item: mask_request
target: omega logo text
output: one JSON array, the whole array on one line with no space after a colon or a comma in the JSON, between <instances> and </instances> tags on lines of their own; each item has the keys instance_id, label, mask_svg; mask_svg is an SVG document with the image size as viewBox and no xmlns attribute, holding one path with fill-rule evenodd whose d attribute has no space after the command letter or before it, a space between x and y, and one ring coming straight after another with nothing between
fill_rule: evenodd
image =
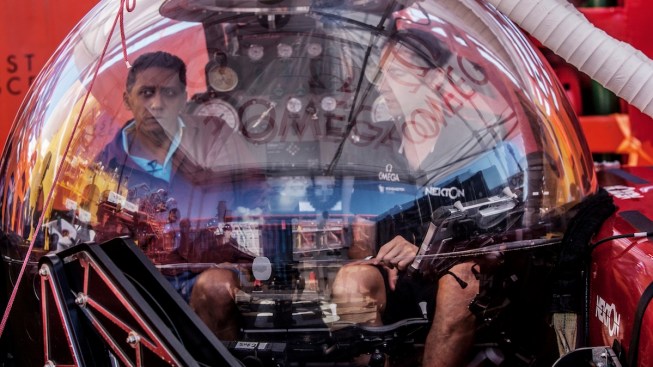
<instances>
[{"instance_id":1,"label":"omega logo text","mask_svg":"<svg viewBox=\"0 0 653 367\"><path fill-rule=\"evenodd\" d=\"M393 168L392 164L387 164L385 168L385 172L379 172L379 180L385 181L396 182L400 181L398 174L392 172Z\"/></svg>"}]
</instances>

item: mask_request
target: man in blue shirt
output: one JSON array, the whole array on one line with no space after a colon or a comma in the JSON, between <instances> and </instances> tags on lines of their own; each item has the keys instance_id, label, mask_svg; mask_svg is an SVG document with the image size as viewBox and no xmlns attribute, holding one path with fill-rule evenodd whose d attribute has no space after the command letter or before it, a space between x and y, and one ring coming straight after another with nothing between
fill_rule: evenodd
<instances>
[{"instance_id":1,"label":"man in blue shirt","mask_svg":"<svg viewBox=\"0 0 653 367\"><path fill-rule=\"evenodd\" d=\"M165 52L154 52L144 54L135 60L128 73L123 99L126 107L134 116L96 158L108 172L115 172L119 187L128 187L126 201L136 204L139 212L133 217L145 217L167 220L167 213L174 210L183 215L189 215L193 204L192 192L198 188L197 176L204 170L197 162L202 153L198 143L198 129L186 125L180 116L187 102L185 63L178 57ZM234 264L251 263L253 257L241 251L231 243L223 243L213 232L203 229L195 236L185 235L180 237L180 243L178 248L151 256L154 262L163 265L162 271L177 291L189 302L191 307L218 337L224 340L236 339L238 329L234 296L240 286L238 267ZM136 240L140 247L147 253L162 247L163 233L157 235L157 220L142 220L138 225L120 224L115 212L109 211L104 215L98 212L99 229L97 239L101 242L120 235L128 235ZM207 269L184 265L195 263L212 263L225 265Z\"/></svg>"}]
</instances>

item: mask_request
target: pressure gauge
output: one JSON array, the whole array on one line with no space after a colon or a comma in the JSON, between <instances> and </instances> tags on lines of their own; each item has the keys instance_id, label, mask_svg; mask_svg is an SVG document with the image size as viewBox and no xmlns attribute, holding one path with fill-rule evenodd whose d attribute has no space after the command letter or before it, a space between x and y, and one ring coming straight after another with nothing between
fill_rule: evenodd
<instances>
[{"instance_id":1,"label":"pressure gauge","mask_svg":"<svg viewBox=\"0 0 653 367\"><path fill-rule=\"evenodd\" d=\"M200 105L193 113L194 115L203 117L203 123L208 126L211 121L215 121L215 123L222 123L227 124L231 129L236 129L239 121L238 114L234 107L226 101L219 99L212 99Z\"/></svg>"},{"instance_id":2,"label":"pressure gauge","mask_svg":"<svg viewBox=\"0 0 653 367\"><path fill-rule=\"evenodd\" d=\"M297 98L293 97L288 100L288 101L286 105L287 110L292 113L296 114L300 112L302 108L302 101Z\"/></svg>"},{"instance_id":3,"label":"pressure gauge","mask_svg":"<svg viewBox=\"0 0 653 367\"><path fill-rule=\"evenodd\" d=\"M238 111L242 125L241 132L249 139L254 142L263 141L274 129L275 125L276 107L276 103L261 99L256 98L245 102L240 107Z\"/></svg>"},{"instance_id":4,"label":"pressure gauge","mask_svg":"<svg viewBox=\"0 0 653 367\"><path fill-rule=\"evenodd\" d=\"M233 90L238 85L239 79L237 73L231 68L227 66L213 66L208 72L208 82L210 87L219 92L228 92Z\"/></svg>"},{"instance_id":5,"label":"pressure gauge","mask_svg":"<svg viewBox=\"0 0 653 367\"><path fill-rule=\"evenodd\" d=\"M253 44L247 49L247 54L250 60L255 62L259 61L263 58L264 54L264 50L263 46L255 44Z\"/></svg>"},{"instance_id":6,"label":"pressure gauge","mask_svg":"<svg viewBox=\"0 0 653 367\"><path fill-rule=\"evenodd\" d=\"M309 43L307 47L307 52L309 56L309 57L314 58L320 56L322 53L322 46L318 43Z\"/></svg>"},{"instance_id":7,"label":"pressure gauge","mask_svg":"<svg viewBox=\"0 0 653 367\"><path fill-rule=\"evenodd\" d=\"M395 119L391 112L386 100L383 96L378 96L372 105L372 122L376 123L384 121L391 121L395 120Z\"/></svg>"},{"instance_id":8,"label":"pressure gauge","mask_svg":"<svg viewBox=\"0 0 653 367\"><path fill-rule=\"evenodd\" d=\"M337 105L337 102L335 98L331 96L327 96L323 98L322 98L320 106L321 106L322 110L327 111L325 112L330 112L334 111Z\"/></svg>"},{"instance_id":9,"label":"pressure gauge","mask_svg":"<svg viewBox=\"0 0 653 367\"><path fill-rule=\"evenodd\" d=\"M292 46L289 45L284 43L280 43L277 47L278 56L282 58L286 59L291 57L293 52Z\"/></svg>"}]
</instances>

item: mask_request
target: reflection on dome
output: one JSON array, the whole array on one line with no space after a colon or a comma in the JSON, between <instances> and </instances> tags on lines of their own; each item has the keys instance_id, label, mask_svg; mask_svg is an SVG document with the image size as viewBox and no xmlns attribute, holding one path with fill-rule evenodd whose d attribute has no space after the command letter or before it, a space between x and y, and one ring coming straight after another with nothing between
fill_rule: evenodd
<instances>
[{"instance_id":1,"label":"reflection on dome","mask_svg":"<svg viewBox=\"0 0 653 367\"><path fill-rule=\"evenodd\" d=\"M21 239L20 248L34 241L37 257L90 241L102 242L127 235L163 273L209 268L228 259L226 253L248 261L258 256L269 259L271 280L242 277L238 305L252 330L278 326L266 305L262 290L304 290L294 301L311 303L293 323L303 327L331 324L340 319L331 310L330 292L336 271L355 256L364 257L398 234L422 247L411 267L427 276L438 277L457 262L499 251L535 248L559 242L576 205L597 188L584 143L577 138L578 126L561 90L518 33L500 17L473 1L424 1L256 1L138 1L136 12L125 14L126 52L131 64L141 55L162 51L178 56L186 68L185 81L178 75L148 84L137 78L134 90L123 93L128 76L119 38L114 34L96 77L92 75L108 29L97 19L111 19L116 10L105 4L77 28L37 82L25 104L3 160L1 230ZM144 123L137 119L138 99L159 99L141 110ZM164 115L175 99L181 103L173 119Z\"/></svg>"}]
</instances>

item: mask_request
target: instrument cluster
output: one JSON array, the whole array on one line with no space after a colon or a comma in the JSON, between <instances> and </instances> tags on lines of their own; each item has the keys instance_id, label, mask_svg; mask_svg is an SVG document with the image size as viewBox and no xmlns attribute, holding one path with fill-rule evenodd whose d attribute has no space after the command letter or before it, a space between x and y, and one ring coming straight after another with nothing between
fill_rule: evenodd
<instances>
[{"instance_id":1,"label":"instrument cluster","mask_svg":"<svg viewBox=\"0 0 653 367\"><path fill-rule=\"evenodd\" d=\"M331 122L346 123L351 116L358 116L362 111L373 124L377 119L390 120L384 100L378 94L368 72L362 66L367 48L360 45L321 36L290 33L275 33L271 34L244 35L238 38L237 46L231 52L216 52L206 67L207 92L192 97L190 113L208 119L214 123L228 126L251 140L259 142L268 138L274 133L280 133L293 123L314 124L313 129L318 134L324 133L325 125Z\"/></svg>"}]
</instances>

